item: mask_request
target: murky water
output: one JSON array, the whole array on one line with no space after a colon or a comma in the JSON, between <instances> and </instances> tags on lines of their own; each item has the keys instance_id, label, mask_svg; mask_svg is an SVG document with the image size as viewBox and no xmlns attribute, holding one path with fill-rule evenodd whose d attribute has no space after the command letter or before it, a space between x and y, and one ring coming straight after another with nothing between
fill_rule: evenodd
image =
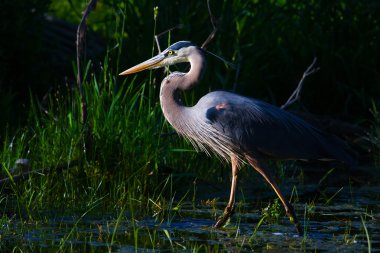
<instances>
[{"instance_id":1,"label":"murky water","mask_svg":"<svg viewBox=\"0 0 380 253\"><path fill-rule=\"evenodd\" d=\"M29 224L18 224L16 220L9 224L4 224L1 233L1 243L2 249L13 249L15 244L22 244L22 248L32 251L55 252L61 249L66 252L70 251L93 252L199 252L250 252L255 251L264 252L268 251L273 252L369 252L380 252L380 184L377 177L375 184L363 182L336 187L326 187L321 190L319 185L307 184L297 187L298 197L295 207L300 220L305 230L305 236L298 236L293 226L284 215L280 216L279 220L275 222L264 221L255 233L256 227L263 215L261 211L263 207L275 198L268 189L259 191L254 186L243 191L245 196L252 196L241 201L229 225L223 229L214 229L215 216L221 214L225 203L217 203L213 206L202 202L195 206L191 203L183 203L178 211L173 211L166 220L158 221L150 216L145 219L132 221L127 212L119 219L113 214L86 215L76 214L69 216L61 216L57 213L51 218ZM227 199L228 192L224 191L220 199ZM218 198L218 192L204 192ZM289 193L292 190L285 187L285 191ZM10 233L3 231L20 231Z\"/></svg>"}]
</instances>

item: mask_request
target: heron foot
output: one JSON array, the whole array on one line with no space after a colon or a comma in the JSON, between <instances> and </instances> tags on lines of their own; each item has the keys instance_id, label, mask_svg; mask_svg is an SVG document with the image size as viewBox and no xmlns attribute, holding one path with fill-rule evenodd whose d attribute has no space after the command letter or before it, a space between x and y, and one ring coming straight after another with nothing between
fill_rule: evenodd
<instances>
[{"instance_id":1,"label":"heron foot","mask_svg":"<svg viewBox=\"0 0 380 253\"><path fill-rule=\"evenodd\" d=\"M227 206L224 211L223 215L221 215L218 219L218 220L214 226L215 228L219 228L224 226L228 220L233 214L234 210L234 206Z\"/></svg>"},{"instance_id":2,"label":"heron foot","mask_svg":"<svg viewBox=\"0 0 380 253\"><path fill-rule=\"evenodd\" d=\"M294 224L297 232L299 236L302 236L304 233L302 228L299 223L295 212L293 207L290 204L288 209L286 209L286 214L289 218L290 222Z\"/></svg>"}]
</instances>

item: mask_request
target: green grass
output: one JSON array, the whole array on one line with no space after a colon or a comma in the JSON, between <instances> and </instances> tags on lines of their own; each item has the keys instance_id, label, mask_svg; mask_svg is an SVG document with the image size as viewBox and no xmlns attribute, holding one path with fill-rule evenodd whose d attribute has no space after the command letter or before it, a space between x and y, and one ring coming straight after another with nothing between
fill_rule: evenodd
<instances>
[{"instance_id":1,"label":"green grass","mask_svg":"<svg viewBox=\"0 0 380 253\"><path fill-rule=\"evenodd\" d=\"M114 236L120 221L127 214L132 221L156 212L160 213L156 217L158 221L166 219L178 207L167 201L174 194L171 188L173 183L167 176L160 174L159 167L168 162L174 166L180 164L180 152L171 152L172 147L180 148L184 150L190 148L175 136L163 139L162 134L173 131L165 124L157 99L144 95L155 93L146 91L152 88L143 83L135 84L133 80L126 80L118 87L114 78L108 78L117 74L103 71L97 76L92 74L84 84L84 89L88 106L88 130L81 122L79 96L76 89L65 87L51 94L45 104L34 99L28 122L28 128L20 129L16 135L8 138L4 143L1 158L5 172L12 167L17 158L26 158L30 160L32 170L49 167L53 169L51 173L33 175L25 182L10 183L3 187L4 193L1 193L1 203L4 220L14 211L13 203L17 203L17 220L27 222L38 221L44 218L44 213L50 210L69 210L62 213L82 213L75 223L79 223L82 218L91 213L106 212L118 212L117 221L111 233L110 244L114 242ZM79 161L79 165L70 168L61 172L55 172L54 168L60 165L68 164L74 161ZM67 244L74 236L70 231L62 240L59 249L63 251L67 251ZM91 138L86 138L86 130ZM161 210L157 211L158 202ZM75 224L71 231L75 231Z\"/></svg>"},{"instance_id":2,"label":"green grass","mask_svg":"<svg viewBox=\"0 0 380 253\"><path fill-rule=\"evenodd\" d=\"M115 39L117 46L109 50L100 67L88 61L84 68L83 88L88 110L88 118L85 125L81 120L81 98L75 85L68 83L54 90L42 101L31 95L31 105L27 120L26 127L5 135L0 155L3 177L14 177L9 172L18 158L30 159L32 171L38 171L43 168L50 168L42 173L34 173L27 179L15 183L11 180L0 188L1 225L10 228L0 233L0 238L13 238L15 233L21 233L42 222L48 222L52 217L49 213L56 211L58 216L72 215L75 221L70 229L65 232L58 244L54 243L49 246L61 252L73 251L71 241L79 237L77 229L86 217L100 212L116 214L115 221L108 225L106 242L111 245L120 241L119 228L127 217L133 235L131 241L135 248L155 247L156 230L143 231L135 222L145 217L154 217L158 223L171 221L181 207L182 200L191 198L188 190L181 195L177 194L175 189L179 181L192 183L187 173L192 169L189 161L196 156L191 147L177 136L164 120L156 95L158 89L149 78L136 81L135 77L118 77L120 56L124 37L120 36ZM8 240L0 241L0 248L23 252L37 249L32 245L25 245L20 241L8 246ZM125 15L118 15L116 22L116 30L124 29ZM160 171L161 166L175 168L167 174ZM197 167L207 173L209 162ZM58 167L64 167L62 171L57 170ZM13 222L18 227L10 227ZM71 163L78 164L70 167ZM147 233L150 238L146 240Z\"/></svg>"},{"instance_id":3,"label":"green grass","mask_svg":"<svg viewBox=\"0 0 380 253\"><path fill-rule=\"evenodd\" d=\"M21 252L45 251L36 245L25 242L22 235L33 229L37 229L43 224L49 224L51 218L70 216L73 223L60 222L57 226L62 233L58 242L45 240L50 251L73 252L79 249L90 252L113 250L118 245L131 245L134 250L150 248L154 251L163 248L173 251L186 250L193 252L221 252L226 249L221 244L209 245L205 243L189 240L179 241L183 233L164 228L139 226L139 221L152 217L157 223L170 225L173 220L181 215L182 204L190 200L195 211L198 191L194 178L206 178L219 182L225 182L230 174L229 167L223 179L219 172L227 165L221 165L219 160L196 154L191 146L173 133L173 129L165 122L158 101L158 88L153 77L159 74L142 74L122 78L118 75L124 48L140 54L142 58L148 55L141 47L126 46L128 35L123 34L129 13L134 13L129 5L121 4L114 15L116 20L112 30L113 45L99 66L89 60L85 66L83 86L88 108L88 122L84 125L81 121L80 97L75 85L70 83L62 85L53 91L42 101L31 95L31 104L26 125L16 131L8 131L3 141L0 156L3 177L13 177L9 172L18 158L28 158L31 162L31 169L36 171L42 168L51 168L50 172L34 174L28 179L17 183L11 182L0 187L0 248ZM253 249L263 249L266 241L260 235L260 227L265 223L278 224L283 216L281 205L276 201L267 207L261 220L251 228L253 236L239 235L240 217L237 226L222 233L237 251L243 250L243 246L247 244ZM241 12L234 21L239 39L252 32L244 23L255 15L248 12ZM305 207L304 218L300 217L300 222L305 224L305 236L299 246L303 247L311 241L308 235L314 203ZM107 221L96 224L86 224L87 217L100 214L112 216ZM197 99L197 94L191 93L184 96L184 101L190 104ZM234 75L227 77L218 74L217 78L222 87L226 86L227 79ZM366 227L366 221L361 219L370 250L370 234ZM219 240L221 234L208 230L209 237L213 240ZM144 24L144 28L136 26L136 32L151 27L156 30L156 24ZM253 51L251 45L238 41L241 49ZM333 202L340 191L330 197L325 197L325 203ZM261 50L255 50L254 61L260 62ZM97 249L87 245L100 242L107 244ZM75 162L79 163L60 172L55 169L63 165L68 167ZM210 217L217 217L215 203L215 198ZM84 227L92 232L85 236L79 230ZM238 212L242 213L247 210L239 201ZM295 202L299 202L297 189L293 188ZM255 173L242 172L242 178L250 176ZM84 241L83 245L75 246L75 240ZM238 49L234 49L231 54L236 58ZM330 174L330 170L319 182L324 181ZM379 117L375 105L373 114ZM235 12L241 9L234 3ZM268 41L274 37L269 36L263 36ZM142 2L137 8L147 7ZM210 85L201 89L217 88ZM279 174L285 175L282 166ZM293 227L286 219L286 226ZM227 8L228 4L224 3L222 8ZM267 250L274 246L267 244ZM209 71L213 73L223 71Z\"/></svg>"},{"instance_id":4,"label":"green grass","mask_svg":"<svg viewBox=\"0 0 380 253\"><path fill-rule=\"evenodd\" d=\"M164 222L168 225L175 218L184 200L196 201L192 183L194 173L192 163L203 164L195 168L205 175L220 169L218 160L204 159L204 156L198 157L190 145L173 133L173 129L165 122L157 97L157 87L149 84L149 78L137 82L133 76L125 78L118 77L116 68L111 67L111 57L116 52L109 50L98 72L90 61L86 64L83 80L83 87L88 109L88 117L87 124L82 124L80 96L76 86L66 84L53 91L42 101L31 95L31 108L28 114L27 127L21 128L13 135L7 133L0 154L3 170L3 177L14 177L9 172L18 158L30 159L32 171L38 171L43 168L50 168L42 173L32 174L28 179L15 182L11 180L0 189L1 225L10 228L0 233L0 238L14 238L15 234L37 228L41 222L45 223L57 216L70 216L75 217L72 226L65 230L59 242L46 241L50 249L61 252L75 251L72 241L81 237L78 230L88 216L101 213L113 213L114 221L107 225L104 241L110 245L127 242L137 248L155 248L159 236L166 232L141 227L135 222L146 217L152 217L159 223ZM25 252L38 250L38 246L24 244L16 239L13 245L9 245L9 240L0 241L0 247L10 250ZM120 239L120 230L125 229L126 223L132 234L125 239ZM188 182L190 190L177 192L176 187ZM174 250L183 247L171 241L170 246ZM195 250L204 246L191 245ZM63 166L62 172L56 169ZM92 237L84 239L92 241ZM60 226L67 227L63 222ZM51 212L57 212L52 217ZM16 227L8 226L14 223ZM120 51L116 49L117 56Z\"/></svg>"},{"instance_id":5,"label":"green grass","mask_svg":"<svg viewBox=\"0 0 380 253\"><path fill-rule=\"evenodd\" d=\"M192 201L195 207L197 189L191 182L196 176L203 178L215 177L222 167L216 159L205 160L204 156L195 154L190 146L177 136L169 134L173 131L164 120L156 97L154 87L148 85L148 81L139 82L130 77L124 80L116 80L116 73L106 67L98 74L94 74L90 63L84 88L88 106L88 131L91 137L90 143L86 137L86 130L81 122L81 112L79 95L74 87L62 87L50 95L47 100L42 102L32 97L33 104L28 121L28 127L20 129L15 135L7 137L0 155L4 169L12 168L15 161L19 158L30 159L33 170L48 167L52 168L53 173L37 174L23 182L11 183L2 187L0 194L1 217L0 224L4 228L0 234L5 240L0 241L0 248L19 252L37 252L46 250L54 252L75 252L79 250L86 252L111 252L123 245L130 245L134 250L141 249L157 250L164 248L173 252L190 250L192 252L222 252L229 247L233 247L238 252L250 248L254 250L277 248L274 244L267 243L261 226L265 223L278 224L283 216L282 207L275 202L268 207L261 220L252 225L252 236L239 234L240 218L237 227L227 229L227 237L231 245L223 246L219 244L211 245L186 239L182 242L178 238L184 237L183 233L163 228L139 226L139 221L149 218L154 218L158 224L170 224L180 213L183 200ZM58 242L48 240L34 244L23 240L21 235L26 234L31 230L38 230L42 224L49 224L51 213L58 210L54 217L72 216L74 221L70 224L63 222L57 226L63 231ZM99 215L99 211L103 214L112 214L112 218L101 224L88 224L85 220L92 215ZM313 244L313 239L309 237L309 230L305 228L305 237L291 246L297 249L306 249ZM68 164L79 160L79 164L60 173L53 170L59 165ZM298 217L308 225L310 215L305 209L304 217ZM162 173L166 165L174 169L168 174ZM218 240L219 236L210 231L208 235L214 240ZM366 239L370 242L370 232L365 230ZM251 173L243 172L242 177L249 177ZM345 237L355 238L356 232ZM96 231L83 233L81 229ZM286 226L293 227L286 219ZM334 201L335 194L327 202ZM46 244L46 248L39 247L42 243ZM6 238L14 238L12 243ZM102 246L90 246L102 243ZM210 218L216 215L210 214Z\"/></svg>"}]
</instances>

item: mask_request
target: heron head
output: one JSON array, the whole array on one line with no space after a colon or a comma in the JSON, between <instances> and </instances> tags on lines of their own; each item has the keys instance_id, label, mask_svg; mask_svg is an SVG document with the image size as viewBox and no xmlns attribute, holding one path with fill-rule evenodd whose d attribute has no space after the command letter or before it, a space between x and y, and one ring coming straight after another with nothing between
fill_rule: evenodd
<instances>
[{"instance_id":1,"label":"heron head","mask_svg":"<svg viewBox=\"0 0 380 253\"><path fill-rule=\"evenodd\" d=\"M159 54L155 56L150 59L143 62L128 69L118 75L126 75L142 71L148 69L153 69L173 65L178 63L187 62L189 61L189 57L191 54L192 50L199 48L194 44L188 41L180 41L173 44Z\"/></svg>"}]
</instances>

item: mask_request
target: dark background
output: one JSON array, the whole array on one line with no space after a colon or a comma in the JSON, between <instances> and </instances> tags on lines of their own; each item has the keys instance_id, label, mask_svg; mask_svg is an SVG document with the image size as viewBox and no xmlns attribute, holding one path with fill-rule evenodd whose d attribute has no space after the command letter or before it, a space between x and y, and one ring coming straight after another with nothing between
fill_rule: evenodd
<instances>
[{"instance_id":1,"label":"dark background","mask_svg":"<svg viewBox=\"0 0 380 253\"><path fill-rule=\"evenodd\" d=\"M308 78L303 89L301 102L310 113L321 115L328 115L365 126L373 125L373 116L371 112L375 106L379 106L380 84L380 1L336 0L302 1L290 0L217 1L210 1L211 9L218 22L218 31L214 40L207 49L231 62L239 62L240 66L236 91L241 94L262 99L277 105L282 105L293 91L306 68L316 56L321 70ZM30 97L40 99L48 93L62 85L70 85L74 87L75 33L86 3L82 1L34 0L0 0L0 129L11 129L25 124ZM161 49L178 40L190 40L201 45L212 30L206 1L106 1L99 1L95 10L90 14L86 45L86 59L92 59L94 72L108 51L116 72L151 57L154 43L153 36L179 24L183 26L160 37ZM204 80L195 93L198 97L210 90L224 89L232 90L236 72L213 57L208 57L208 66ZM116 45L114 39L119 36L123 37L123 45ZM155 25L153 8L157 2L158 14ZM121 58L116 57L117 51L121 49ZM122 34L122 19L126 18ZM146 79L147 73L137 77ZM158 83L162 77L157 73Z\"/></svg>"}]
</instances>

